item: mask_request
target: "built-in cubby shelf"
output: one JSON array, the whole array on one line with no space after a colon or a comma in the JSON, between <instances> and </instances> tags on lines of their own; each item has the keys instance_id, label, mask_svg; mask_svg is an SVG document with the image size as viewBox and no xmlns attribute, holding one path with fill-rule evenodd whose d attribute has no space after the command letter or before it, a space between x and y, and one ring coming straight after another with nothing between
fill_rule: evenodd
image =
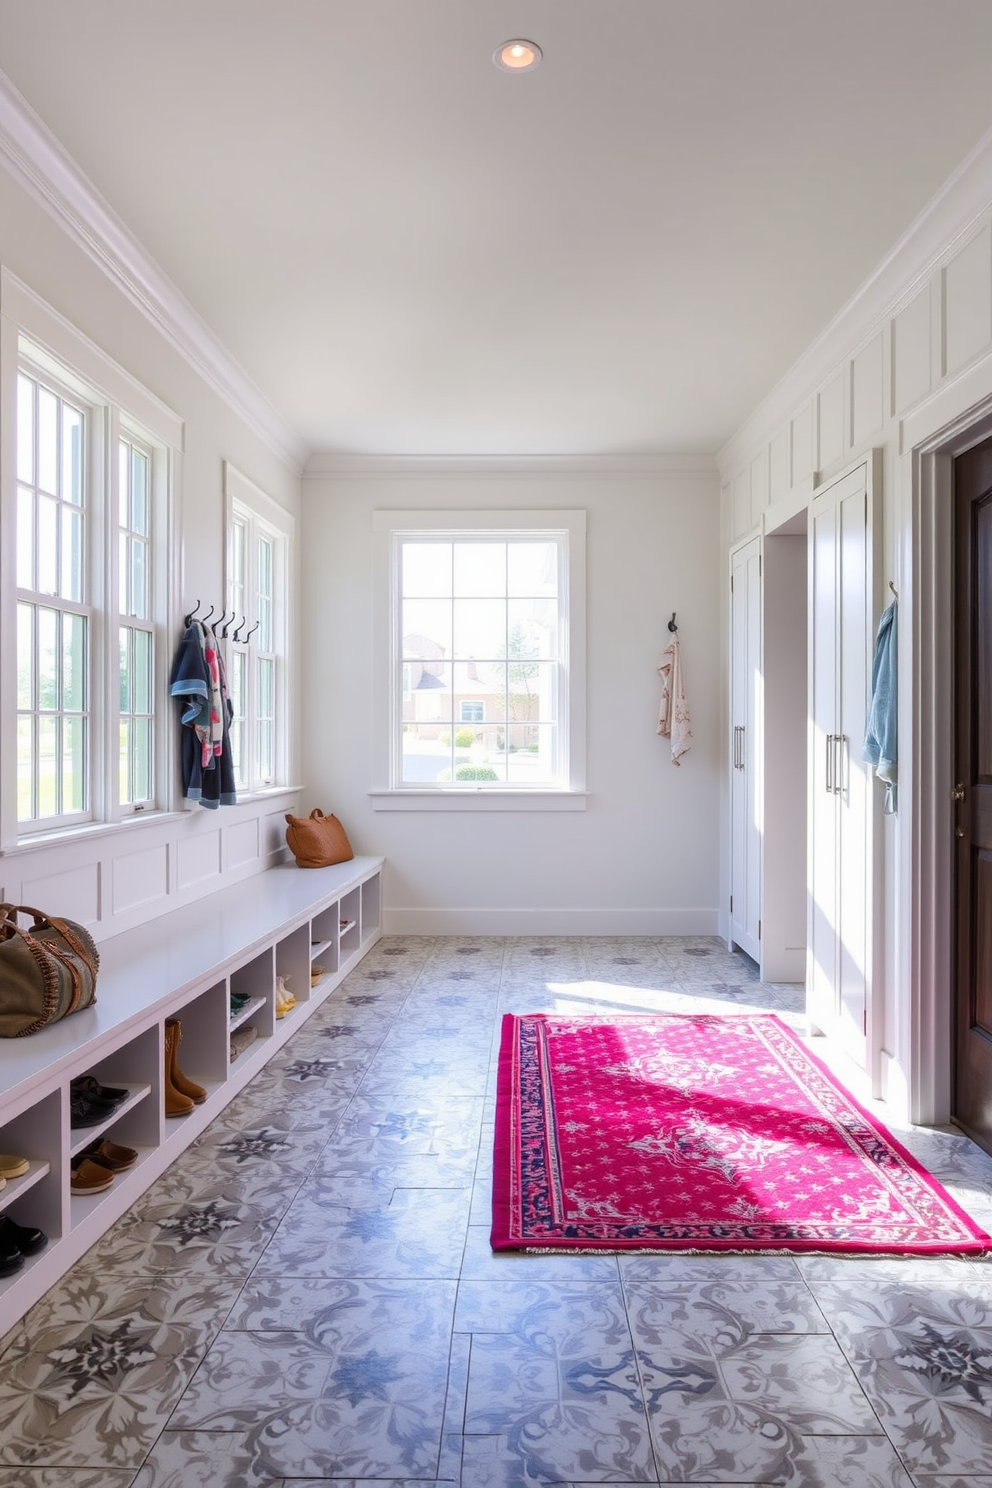
<instances>
[{"instance_id":1,"label":"built-in cubby shelf","mask_svg":"<svg viewBox=\"0 0 992 1488\"><path fill-rule=\"evenodd\" d=\"M284 864L167 916L102 942L96 1004L26 1039L0 1040L0 1151L27 1157L30 1170L0 1188L0 1214L45 1231L49 1245L0 1283L0 1336L118 1219L335 989L381 934L381 858L358 858L328 869L307 870ZM103 1137L138 1151L138 1161L98 1194L71 1195L71 1160ZM101 1085L128 1089L129 1095L97 1125L77 1128L70 1125L70 1084L81 1075L93 1075ZM206 1091L206 1099L181 1117L165 1115L167 1027L179 1071ZM238 1058L231 1059L231 1033L250 1023L257 1036ZM276 978L281 976L297 1001L282 1019L276 1016ZM231 1014L232 993L249 998L237 1014ZM313 986L314 965L323 968Z\"/></svg>"},{"instance_id":2,"label":"built-in cubby shelf","mask_svg":"<svg viewBox=\"0 0 992 1488\"><path fill-rule=\"evenodd\" d=\"M121 1132L131 1125L125 1119L139 1103L152 1094L152 1084L120 1086L129 1090L130 1094L104 1120L94 1125L83 1127L71 1127L70 1156L74 1158L95 1142L108 1135L125 1145L132 1145L124 1140Z\"/></svg>"}]
</instances>

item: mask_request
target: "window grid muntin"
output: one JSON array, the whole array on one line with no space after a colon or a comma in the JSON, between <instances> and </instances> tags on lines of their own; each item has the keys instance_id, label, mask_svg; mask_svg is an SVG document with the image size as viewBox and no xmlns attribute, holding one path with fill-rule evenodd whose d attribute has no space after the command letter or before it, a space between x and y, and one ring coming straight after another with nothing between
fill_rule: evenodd
<instances>
[{"instance_id":1,"label":"window grid muntin","mask_svg":"<svg viewBox=\"0 0 992 1488\"><path fill-rule=\"evenodd\" d=\"M502 723L502 737L496 736L498 758L485 763L498 774L496 780L467 776L475 789L532 787L558 789L565 783L566 762L562 734L566 675L567 613L566 538L565 534L511 530L486 534L437 531L395 535L397 585L395 610L393 698L399 725L393 736L394 779L399 785L440 789L460 785L457 734L461 721L455 717L455 681L445 687L445 678L469 662L478 667L502 668L503 720L489 718L488 727ZM504 607L502 655L457 657L456 648L455 606L459 599L475 599L474 595L459 594L455 567L456 551L503 546L502 602ZM514 602L544 602L554 598L556 646L546 654L514 654L510 615ZM405 643L409 634L404 623L408 599L447 608L452 618L443 631L449 643L434 660L410 653ZM427 661L450 699L447 717L424 722L406 718L410 671ZM509 559L511 548L533 548L543 546L553 558L553 583L542 592L529 595L510 592ZM441 778L426 781L408 774L406 742L419 737L422 728L437 729L439 739L447 732L448 765ZM511 682L527 680L534 672L513 675L515 669L533 666L551 674L540 699L548 709L524 720L516 718ZM434 582L420 595L406 593L405 560L409 548L438 553ZM511 756L521 750L545 754L546 767L538 779L511 767ZM496 599L492 588L481 599ZM446 568L446 582L437 576Z\"/></svg>"},{"instance_id":2,"label":"window grid muntin","mask_svg":"<svg viewBox=\"0 0 992 1488\"><path fill-rule=\"evenodd\" d=\"M16 818L19 827L54 827L87 819L92 810L91 753L91 680L92 611L88 603L89 537L86 482L87 412L51 379L24 365L17 375L16 466L18 478L16 521L18 700L16 731Z\"/></svg>"},{"instance_id":3,"label":"window grid muntin","mask_svg":"<svg viewBox=\"0 0 992 1488\"><path fill-rule=\"evenodd\" d=\"M155 658L153 532L153 451L131 433L122 433L118 442L117 544L118 642L118 805L124 810L144 810L155 803L155 719L154 696Z\"/></svg>"},{"instance_id":4,"label":"window grid muntin","mask_svg":"<svg viewBox=\"0 0 992 1488\"><path fill-rule=\"evenodd\" d=\"M240 633L240 640L231 633L227 657L228 685L232 711L230 735L236 788L245 791L265 789L277 783L282 769L278 708L282 676L281 646L284 629L286 538L237 500L232 500L228 553L228 604L238 618L233 630Z\"/></svg>"}]
</instances>

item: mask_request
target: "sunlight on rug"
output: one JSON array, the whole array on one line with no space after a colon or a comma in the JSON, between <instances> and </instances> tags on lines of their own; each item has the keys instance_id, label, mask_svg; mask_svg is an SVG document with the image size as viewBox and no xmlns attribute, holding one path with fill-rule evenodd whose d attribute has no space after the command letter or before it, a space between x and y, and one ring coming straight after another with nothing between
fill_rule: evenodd
<instances>
[{"instance_id":1,"label":"sunlight on rug","mask_svg":"<svg viewBox=\"0 0 992 1488\"><path fill-rule=\"evenodd\" d=\"M635 1014L627 1016L506 1015L503 1022L498 1081L491 1246L494 1250L535 1249L933 1254L979 1254L992 1242L893 1136L843 1089L829 1071L775 1015Z\"/></svg>"}]
</instances>

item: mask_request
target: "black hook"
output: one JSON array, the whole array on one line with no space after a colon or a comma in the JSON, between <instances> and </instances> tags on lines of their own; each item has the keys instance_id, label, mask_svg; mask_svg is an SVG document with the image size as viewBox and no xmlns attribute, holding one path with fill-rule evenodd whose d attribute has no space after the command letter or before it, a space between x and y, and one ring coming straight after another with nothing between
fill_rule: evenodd
<instances>
[{"instance_id":1,"label":"black hook","mask_svg":"<svg viewBox=\"0 0 992 1488\"><path fill-rule=\"evenodd\" d=\"M244 638L244 643L247 644L250 638L259 627L261 621L257 619L251 630L247 632Z\"/></svg>"},{"instance_id":2,"label":"black hook","mask_svg":"<svg viewBox=\"0 0 992 1488\"><path fill-rule=\"evenodd\" d=\"M243 614L241 619L233 634L233 639L236 643L240 643L241 639L240 634L241 629L247 624L247 617Z\"/></svg>"},{"instance_id":3,"label":"black hook","mask_svg":"<svg viewBox=\"0 0 992 1488\"><path fill-rule=\"evenodd\" d=\"M184 625L188 628L199 609L200 602L198 598L192 611L184 616Z\"/></svg>"},{"instance_id":4,"label":"black hook","mask_svg":"<svg viewBox=\"0 0 992 1488\"><path fill-rule=\"evenodd\" d=\"M202 617L201 622L205 625L209 622L214 613L215 607L211 604L209 612Z\"/></svg>"},{"instance_id":5,"label":"black hook","mask_svg":"<svg viewBox=\"0 0 992 1488\"><path fill-rule=\"evenodd\" d=\"M677 634L678 630L676 622L676 612L672 612L671 620L668 623L668 630L673 633Z\"/></svg>"},{"instance_id":6,"label":"black hook","mask_svg":"<svg viewBox=\"0 0 992 1488\"><path fill-rule=\"evenodd\" d=\"M233 610L228 618L225 610L221 616L215 631L219 630L222 639L226 639L230 625L236 616Z\"/></svg>"}]
</instances>

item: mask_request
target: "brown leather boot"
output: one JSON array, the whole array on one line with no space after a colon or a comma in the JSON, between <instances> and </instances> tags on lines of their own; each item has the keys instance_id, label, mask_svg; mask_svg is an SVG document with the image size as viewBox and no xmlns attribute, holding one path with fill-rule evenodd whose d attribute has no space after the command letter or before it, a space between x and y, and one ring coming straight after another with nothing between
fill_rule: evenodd
<instances>
[{"instance_id":1,"label":"brown leather boot","mask_svg":"<svg viewBox=\"0 0 992 1488\"><path fill-rule=\"evenodd\" d=\"M207 1092L203 1087L187 1078L178 1067L178 1052L182 1034L180 1021L176 1019L171 1019L166 1021L166 1027L174 1026L176 1033L170 1069L170 1078L174 1089L191 1100L196 1104L201 1104L205 1101Z\"/></svg>"},{"instance_id":2,"label":"brown leather boot","mask_svg":"<svg viewBox=\"0 0 992 1488\"><path fill-rule=\"evenodd\" d=\"M193 1100L176 1089L172 1081L172 1073L175 1067L176 1049L178 1044L179 1026L177 1020L167 1020L165 1027L164 1090L165 1111L166 1117L188 1115L194 1108Z\"/></svg>"}]
</instances>

